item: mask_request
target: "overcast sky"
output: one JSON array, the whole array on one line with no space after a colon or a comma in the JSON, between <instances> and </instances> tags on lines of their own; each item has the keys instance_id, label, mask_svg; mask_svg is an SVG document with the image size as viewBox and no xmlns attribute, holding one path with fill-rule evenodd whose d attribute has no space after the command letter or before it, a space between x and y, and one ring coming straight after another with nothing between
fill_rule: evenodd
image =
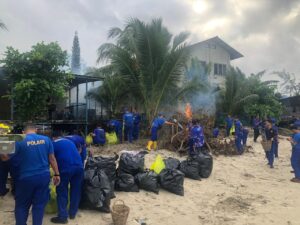
<instances>
[{"instance_id":1,"label":"overcast sky","mask_svg":"<svg viewBox=\"0 0 300 225\"><path fill-rule=\"evenodd\" d=\"M96 66L96 51L100 44L106 42L107 33L110 27L122 26L128 17L136 17L147 22L152 18L161 17L171 32L175 34L181 31L188 31L192 33L189 42L194 43L214 36L218 36L246 57L232 61L233 65L238 66L247 74L257 72L266 69L270 71L284 69L295 74L300 77L300 0L0 0L0 20L6 24L8 31L0 30L0 53L2 58L6 46L12 46L21 50L28 50L32 44L42 41L48 42L56 41L66 50L70 53L75 30L78 30L81 49L81 57L88 66Z\"/></svg>"}]
</instances>

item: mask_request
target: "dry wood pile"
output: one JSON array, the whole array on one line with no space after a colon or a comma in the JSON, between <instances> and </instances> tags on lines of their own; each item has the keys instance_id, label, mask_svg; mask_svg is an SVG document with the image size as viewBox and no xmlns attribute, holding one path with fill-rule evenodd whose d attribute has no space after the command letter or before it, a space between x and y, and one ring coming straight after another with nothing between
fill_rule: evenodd
<instances>
[{"instance_id":1,"label":"dry wood pile","mask_svg":"<svg viewBox=\"0 0 300 225\"><path fill-rule=\"evenodd\" d=\"M160 147L169 149L183 154L187 153L189 147L188 144L189 135L188 128L190 126L191 120L186 114L180 113L178 112L172 116L172 120L177 122L175 126L166 126L161 130L159 135ZM215 122L215 117L207 114L202 111L198 111L193 114L193 119L200 119L200 124L204 127L205 140L206 144L205 146L212 154L219 155L236 155L237 153L235 146L235 142L234 137L225 137L225 129L220 129L220 133L218 137L214 138L212 134ZM247 152L249 147L248 146L246 150Z\"/></svg>"}]
</instances>

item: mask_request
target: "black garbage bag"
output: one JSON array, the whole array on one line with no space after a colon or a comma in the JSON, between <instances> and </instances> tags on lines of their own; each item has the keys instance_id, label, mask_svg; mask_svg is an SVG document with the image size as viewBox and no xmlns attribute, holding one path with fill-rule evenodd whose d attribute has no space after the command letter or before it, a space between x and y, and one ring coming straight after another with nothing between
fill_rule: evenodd
<instances>
[{"instance_id":1,"label":"black garbage bag","mask_svg":"<svg viewBox=\"0 0 300 225\"><path fill-rule=\"evenodd\" d=\"M179 170L184 173L185 177L197 180L199 180L201 179L199 171L200 167L198 161L193 159L190 159L182 161L179 167Z\"/></svg>"},{"instance_id":2,"label":"black garbage bag","mask_svg":"<svg viewBox=\"0 0 300 225\"><path fill-rule=\"evenodd\" d=\"M140 189L143 189L147 191L153 192L157 194L159 193L159 187L158 176L155 172L151 171L145 171L144 173L140 173L135 176L135 179L137 184Z\"/></svg>"},{"instance_id":3,"label":"black garbage bag","mask_svg":"<svg viewBox=\"0 0 300 225\"><path fill-rule=\"evenodd\" d=\"M135 175L144 171L144 152L143 152L136 154L124 153L121 155L119 163L119 173L131 174L131 175L135 176Z\"/></svg>"},{"instance_id":4,"label":"black garbage bag","mask_svg":"<svg viewBox=\"0 0 300 225\"><path fill-rule=\"evenodd\" d=\"M115 189L116 191L133 192L139 192L139 189L136 183L135 182L134 176L130 174L122 173L117 177L115 184Z\"/></svg>"},{"instance_id":5,"label":"black garbage bag","mask_svg":"<svg viewBox=\"0 0 300 225\"><path fill-rule=\"evenodd\" d=\"M166 169L178 169L180 164L180 161L177 159L170 157L166 158L168 159L164 159L164 164L165 162Z\"/></svg>"},{"instance_id":6,"label":"black garbage bag","mask_svg":"<svg viewBox=\"0 0 300 225\"><path fill-rule=\"evenodd\" d=\"M103 170L106 174L110 180L115 180L116 176L116 162L118 159L118 155L113 156L115 157L104 157L100 156L92 158L93 157L89 157L87 160L85 167L85 169L92 169Z\"/></svg>"},{"instance_id":7,"label":"black garbage bag","mask_svg":"<svg viewBox=\"0 0 300 225\"><path fill-rule=\"evenodd\" d=\"M199 173L202 178L208 178L211 174L213 167L213 160L212 156L208 153L204 152L200 152L200 153L194 156L193 155L193 159L198 161L199 165Z\"/></svg>"},{"instance_id":8,"label":"black garbage bag","mask_svg":"<svg viewBox=\"0 0 300 225\"><path fill-rule=\"evenodd\" d=\"M163 169L159 175L159 178L160 186L164 189L172 193L182 196L184 196L184 185L183 187L184 181L184 175L181 171L177 170Z\"/></svg>"},{"instance_id":9,"label":"black garbage bag","mask_svg":"<svg viewBox=\"0 0 300 225\"><path fill-rule=\"evenodd\" d=\"M85 171L84 178L84 183L83 187L81 200L80 204L80 208L85 209L93 209L108 213L110 212L111 190L111 186L108 178L105 172L101 170L96 170L90 169Z\"/></svg>"},{"instance_id":10,"label":"black garbage bag","mask_svg":"<svg viewBox=\"0 0 300 225\"><path fill-rule=\"evenodd\" d=\"M85 169L89 169L102 170L105 172L109 179L111 184L112 192L111 194L112 198L116 196L114 194L114 190L116 175L116 161L117 161L119 157L116 153L115 156L111 157L104 157L100 156L96 157L89 157L86 163L85 168Z\"/></svg>"}]
</instances>

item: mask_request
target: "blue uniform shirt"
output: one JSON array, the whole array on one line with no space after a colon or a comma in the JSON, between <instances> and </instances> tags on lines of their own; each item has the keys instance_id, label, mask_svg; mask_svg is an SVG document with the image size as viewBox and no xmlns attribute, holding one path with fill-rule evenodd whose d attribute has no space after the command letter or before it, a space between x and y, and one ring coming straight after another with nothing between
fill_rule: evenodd
<instances>
[{"instance_id":1,"label":"blue uniform shirt","mask_svg":"<svg viewBox=\"0 0 300 225\"><path fill-rule=\"evenodd\" d=\"M257 129L257 127L258 129L261 123L261 121L259 119L255 118L253 120L253 125L252 123L253 127L253 128Z\"/></svg>"},{"instance_id":2,"label":"blue uniform shirt","mask_svg":"<svg viewBox=\"0 0 300 225\"><path fill-rule=\"evenodd\" d=\"M123 119L125 126L133 126L134 121L134 117L132 113L128 112L127 112L123 115Z\"/></svg>"},{"instance_id":3,"label":"blue uniform shirt","mask_svg":"<svg viewBox=\"0 0 300 225\"><path fill-rule=\"evenodd\" d=\"M49 154L53 154L53 146L51 141L48 137L36 134L27 134L25 138L22 141L16 142L16 151L13 157L18 174L19 179L21 179L37 175L41 175L49 173L50 175L49 166Z\"/></svg>"},{"instance_id":4,"label":"blue uniform shirt","mask_svg":"<svg viewBox=\"0 0 300 225\"><path fill-rule=\"evenodd\" d=\"M293 141L297 144L295 145L300 145L300 133L295 134L293 137Z\"/></svg>"},{"instance_id":5,"label":"blue uniform shirt","mask_svg":"<svg viewBox=\"0 0 300 225\"><path fill-rule=\"evenodd\" d=\"M274 141L277 141L278 137L278 128L276 126L272 126L272 128L270 129L265 129L265 132L267 140L271 140L273 137Z\"/></svg>"},{"instance_id":6,"label":"blue uniform shirt","mask_svg":"<svg viewBox=\"0 0 300 225\"><path fill-rule=\"evenodd\" d=\"M155 119L154 120L152 124L152 127L156 127L156 128L160 129L166 121L166 119L164 118L159 117Z\"/></svg>"},{"instance_id":7,"label":"blue uniform shirt","mask_svg":"<svg viewBox=\"0 0 300 225\"><path fill-rule=\"evenodd\" d=\"M67 135L69 136L65 136L65 138L73 142L76 146L78 150L79 152L80 150L80 154L83 161L86 159L87 152L86 145L85 141L83 137L79 135Z\"/></svg>"},{"instance_id":8,"label":"blue uniform shirt","mask_svg":"<svg viewBox=\"0 0 300 225\"><path fill-rule=\"evenodd\" d=\"M59 170L61 173L69 171L70 168L79 167L79 168L83 168L82 160L78 151L75 144L71 141L65 138L60 138L52 142L53 143L54 151L58 166Z\"/></svg>"},{"instance_id":9,"label":"blue uniform shirt","mask_svg":"<svg viewBox=\"0 0 300 225\"><path fill-rule=\"evenodd\" d=\"M214 128L213 131L213 137L216 137L214 138L218 137L219 133L219 129L218 128Z\"/></svg>"},{"instance_id":10,"label":"blue uniform shirt","mask_svg":"<svg viewBox=\"0 0 300 225\"><path fill-rule=\"evenodd\" d=\"M242 127L243 127L241 122L238 120L236 121L235 122L235 134L236 136L241 135L243 135Z\"/></svg>"},{"instance_id":11,"label":"blue uniform shirt","mask_svg":"<svg viewBox=\"0 0 300 225\"><path fill-rule=\"evenodd\" d=\"M108 123L108 125L114 127L116 133L119 133L117 132L122 131L122 126L121 122L120 122L117 120L110 120Z\"/></svg>"},{"instance_id":12,"label":"blue uniform shirt","mask_svg":"<svg viewBox=\"0 0 300 225\"><path fill-rule=\"evenodd\" d=\"M93 138L94 145L95 144L105 144L106 139L105 134L105 133L104 129L98 128L97 127L94 131L94 135L95 135Z\"/></svg>"},{"instance_id":13,"label":"blue uniform shirt","mask_svg":"<svg viewBox=\"0 0 300 225\"><path fill-rule=\"evenodd\" d=\"M233 124L233 119L228 117L227 117L225 121L226 121L226 126L229 128L231 128Z\"/></svg>"},{"instance_id":14,"label":"blue uniform shirt","mask_svg":"<svg viewBox=\"0 0 300 225\"><path fill-rule=\"evenodd\" d=\"M135 113L133 119L135 125L139 125L140 121L141 121L141 117L139 113Z\"/></svg>"},{"instance_id":15,"label":"blue uniform shirt","mask_svg":"<svg viewBox=\"0 0 300 225\"><path fill-rule=\"evenodd\" d=\"M203 129L202 127L198 125L195 125L191 127L190 132L190 137L193 141L193 145L196 147L202 147L204 144L204 134Z\"/></svg>"}]
</instances>

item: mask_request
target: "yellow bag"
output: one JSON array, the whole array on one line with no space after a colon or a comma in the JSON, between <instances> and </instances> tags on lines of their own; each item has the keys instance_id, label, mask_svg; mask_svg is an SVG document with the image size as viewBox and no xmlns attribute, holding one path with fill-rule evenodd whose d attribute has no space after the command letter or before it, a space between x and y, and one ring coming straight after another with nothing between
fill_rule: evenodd
<instances>
[{"instance_id":1,"label":"yellow bag","mask_svg":"<svg viewBox=\"0 0 300 225\"><path fill-rule=\"evenodd\" d=\"M109 144L117 144L118 140L117 136L115 132L111 132L113 133L106 133L106 143Z\"/></svg>"},{"instance_id":2,"label":"yellow bag","mask_svg":"<svg viewBox=\"0 0 300 225\"><path fill-rule=\"evenodd\" d=\"M92 135L88 134L90 135L87 135L85 140L87 145L90 145L94 142L93 141Z\"/></svg>"},{"instance_id":3,"label":"yellow bag","mask_svg":"<svg viewBox=\"0 0 300 225\"><path fill-rule=\"evenodd\" d=\"M57 201L56 196L57 198L56 191L56 187L52 184L50 184L50 199L47 205L46 204L45 213L49 214L53 214L57 213L58 209L57 208Z\"/></svg>"},{"instance_id":4,"label":"yellow bag","mask_svg":"<svg viewBox=\"0 0 300 225\"><path fill-rule=\"evenodd\" d=\"M233 125L230 130L230 135L233 135L235 132L235 126Z\"/></svg>"},{"instance_id":5,"label":"yellow bag","mask_svg":"<svg viewBox=\"0 0 300 225\"><path fill-rule=\"evenodd\" d=\"M45 208L45 213L48 214L54 214L58 212L57 203L57 197L56 190L56 186L51 183L49 187L50 191L50 199L47 204ZM68 207L69 209L70 199L70 185L68 188L69 195L68 200Z\"/></svg>"},{"instance_id":6,"label":"yellow bag","mask_svg":"<svg viewBox=\"0 0 300 225\"><path fill-rule=\"evenodd\" d=\"M150 170L153 170L156 174L160 174L161 171L166 167L164 162L161 156L162 155L157 155L157 156L153 164L151 165Z\"/></svg>"}]
</instances>

